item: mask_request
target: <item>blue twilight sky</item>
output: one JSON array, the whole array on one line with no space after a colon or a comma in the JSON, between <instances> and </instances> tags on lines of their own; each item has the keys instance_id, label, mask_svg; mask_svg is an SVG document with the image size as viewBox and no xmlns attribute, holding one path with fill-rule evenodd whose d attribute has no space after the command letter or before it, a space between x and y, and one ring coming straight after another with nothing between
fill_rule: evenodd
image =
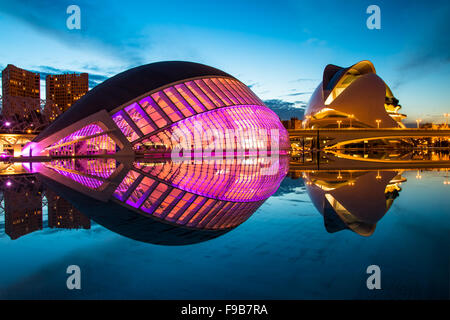
<instances>
[{"instance_id":1,"label":"blue twilight sky","mask_svg":"<svg viewBox=\"0 0 450 320\"><path fill-rule=\"evenodd\" d=\"M345 67L367 58L373 62L379 75L389 84L411 122L419 117L425 120L443 121L443 113L450 112L449 102L450 50L450 1L364 1L298 1L252 1L238 0L216 1L101 1L57 1L53 0L25 1L0 0L0 68L4 68L8 63L44 74L73 71L89 73L92 86L117 73L138 65L165 60L187 60L211 65L232 74L248 85L263 99L278 99L301 106L306 105L311 93L321 80L324 67L330 63ZM366 26L366 8L373 3L381 8L381 30L369 30ZM75 4L81 8L81 30L68 30L66 26L67 6ZM45 98L45 89L40 95Z\"/></svg>"}]
</instances>

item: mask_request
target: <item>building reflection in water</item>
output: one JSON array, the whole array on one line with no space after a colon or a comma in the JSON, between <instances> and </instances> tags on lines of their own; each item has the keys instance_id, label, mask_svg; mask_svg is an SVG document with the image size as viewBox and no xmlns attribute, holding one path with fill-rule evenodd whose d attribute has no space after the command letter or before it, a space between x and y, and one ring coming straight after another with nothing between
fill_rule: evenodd
<instances>
[{"instance_id":1,"label":"building reflection in water","mask_svg":"<svg viewBox=\"0 0 450 320\"><path fill-rule=\"evenodd\" d=\"M369 236L373 234L377 223L386 213L401 190L400 184L407 180L401 176L401 172L395 171L316 171L302 174L304 179L307 192L316 208L323 216L326 230L331 233L346 229L351 230L360 235L365 236Z\"/></svg>"},{"instance_id":2,"label":"building reflection in water","mask_svg":"<svg viewBox=\"0 0 450 320\"><path fill-rule=\"evenodd\" d=\"M46 196L48 203L48 224L49 228L66 229L90 229L91 225L90 219L83 214L79 211L71 204L65 199L60 196L53 191L47 188L46 192Z\"/></svg>"},{"instance_id":3,"label":"building reflection in water","mask_svg":"<svg viewBox=\"0 0 450 320\"><path fill-rule=\"evenodd\" d=\"M12 240L43 228L43 206L48 208L48 227L59 229L90 229L92 220L112 231L135 240L156 244L175 245L195 243L218 237L243 223L273 194L277 191L288 170L289 157L246 158L174 161L168 160L137 160L130 162L110 158L102 159L60 159L49 162L29 164L25 166L30 173L1 177L0 182L3 208L5 215L5 231ZM407 180L402 175L403 169L348 169L344 170L328 169L294 169L291 162L290 178L303 178L306 190L313 204L323 216L325 229L331 233L343 230L350 230L362 236L372 235L378 222L387 212L401 192L401 184Z\"/></svg>"},{"instance_id":4,"label":"building reflection in water","mask_svg":"<svg viewBox=\"0 0 450 320\"><path fill-rule=\"evenodd\" d=\"M48 227L62 229L80 229L78 228L90 229L90 219L74 208L71 204L51 190L45 188L38 176L34 174L18 174L14 175L1 176L0 183L1 209L4 216L4 231L13 241L21 237L44 228L43 213L45 207L48 211Z\"/></svg>"},{"instance_id":5,"label":"building reflection in water","mask_svg":"<svg viewBox=\"0 0 450 320\"><path fill-rule=\"evenodd\" d=\"M3 201L5 216L5 233L13 240L37 230L41 230L43 226L42 219L42 189L36 177L28 175L20 177L16 177L2 181L3 197Z\"/></svg>"},{"instance_id":6,"label":"building reflection in water","mask_svg":"<svg viewBox=\"0 0 450 320\"><path fill-rule=\"evenodd\" d=\"M194 243L217 237L233 229L248 219L277 189L287 173L289 160L287 156L275 157L246 157L230 159L214 159L199 161L192 160L178 161L165 160L153 161L142 160L131 162L120 162L113 159L61 159L39 164L35 163L27 168L39 174L41 180L60 197L66 199L78 210L105 227L115 232L136 240L152 243L172 245ZM49 202L49 226L51 207L51 196Z\"/></svg>"}]
</instances>

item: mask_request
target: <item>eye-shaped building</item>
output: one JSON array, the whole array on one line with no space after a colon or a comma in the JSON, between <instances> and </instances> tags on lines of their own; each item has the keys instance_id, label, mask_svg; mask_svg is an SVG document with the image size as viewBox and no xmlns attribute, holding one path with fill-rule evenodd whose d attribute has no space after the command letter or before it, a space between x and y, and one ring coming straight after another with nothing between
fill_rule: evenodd
<instances>
[{"instance_id":1,"label":"eye-shaped building","mask_svg":"<svg viewBox=\"0 0 450 320\"><path fill-rule=\"evenodd\" d=\"M388 86L376 73L374 66L370 61L361 61L350 67L344 68L333 65L327 65L323 74L323 80L312 95L305 113L305 126L310 128L357 127L374 127L385 128L404 127L401 120L407 116L398 112L401 107Z\"/></svg>"},{"instance_id":2,"label":"eye-shaped building","mask_svg":"<svg viewBox=\"0 0 450 320\"><path fill-rule=\"evenodd\" d=\"M91 90L35 138L22 152L22 156L69 156L103 154L131 155L137 153L166 153L172 150L180 140L200 142L200 146L192 144L192 149L207 149L214 155L223 155L222 151L247 155L262 152L276 152L285 153L290 148L288 136L277 115L264 104L246 85L223 71L197 63L170 61L149 64L134 68L114 76ZM205 132L212 132L214 137L203 137Z\"/></svg>"}]
</instances>

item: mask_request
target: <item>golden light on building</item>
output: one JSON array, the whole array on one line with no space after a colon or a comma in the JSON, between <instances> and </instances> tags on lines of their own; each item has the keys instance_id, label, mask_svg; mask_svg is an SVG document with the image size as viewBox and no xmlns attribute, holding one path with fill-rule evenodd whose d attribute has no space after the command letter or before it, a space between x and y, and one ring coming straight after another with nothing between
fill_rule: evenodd
<instances>
[{"instance_id":1,"label":"golden light on building","mask_svg":"<svg viewBox=\"0 0 450 320\"><path fill-rule=\"evenodd\" d=\"M2 95L3 99L2 108L2 115L9 118L18 115L22 120L31 122L33 117L33 113L38 111L40 108L40 77L39 73L31 72L17 67L9 63L6 68L2 72Z\"/></svg>"},{"instance_id":2,"label":"golden light on building","mask_svg":"<svg viewBox=\"0 0 450 320\"><path fill-rule=\"evenodd\" d=\"M82 74L72 73L74 74L48 75L46 78L46 98L48 102L45 107L44 110L48 119L52 121L69 108L89 90L89 77L87 73L80 73Z\"/></svg>"}]
</instances>

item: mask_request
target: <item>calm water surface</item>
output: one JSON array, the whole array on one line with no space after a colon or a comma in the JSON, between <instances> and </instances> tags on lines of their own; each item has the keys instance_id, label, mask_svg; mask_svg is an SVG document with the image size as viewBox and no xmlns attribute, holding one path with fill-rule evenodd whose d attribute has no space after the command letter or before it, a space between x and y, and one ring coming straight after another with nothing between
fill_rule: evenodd
<instances>
[{"instance_id":1,"label":"calm water surface","mask_svg":"<svg viewBox=\"0 0 450 320\"><path fill-rule=\"evenodd\" d=\"M74 223L79 229L65 229L57 225L49 212L51 192L59 191L43 187L44 202L42 229L19 236L5 231L5 211L13 210L2 200L3 209L0 219L0 298L49 298L76 299L80 298L145 299L344 299L412 299L449 298L450 222L450 198L448 173L443 169L415 171L319 172L289 173L276 192L244 222L229 232L209 240L193 244L173 246L146 243L134 240L109 230L86 217L78 215ZM66 267L74 264L80 266L82 273L82 290L68 290L66 286ZM366 286L366 267L374 264L381 267L381 290L368 290ZM340 181L353 180L354 184L339 186ZM386 192L383 199L376 196L378 189ZM3 180L4 198L9 187ZM24 186L18 193L32 192ZM396 185L390 190L385 189L389 183ZM351 213L346 217L344 207ZM16 185L18 180L7 180ZM380 208L388 208L387 214Z\"/></svg>"}]
</instances>

